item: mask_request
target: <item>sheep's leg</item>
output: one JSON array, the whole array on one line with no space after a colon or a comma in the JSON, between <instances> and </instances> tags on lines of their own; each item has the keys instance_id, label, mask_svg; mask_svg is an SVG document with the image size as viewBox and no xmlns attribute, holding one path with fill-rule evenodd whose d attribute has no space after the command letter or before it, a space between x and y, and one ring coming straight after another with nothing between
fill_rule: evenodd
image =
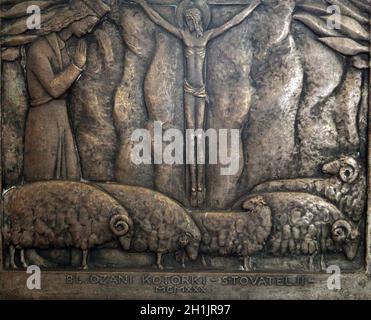
<instances>
[{"instance_id":1,"label":"sheep's leg","mask_svg":"<svg viewBox=\"0 0 371 320\"><path fill-rule=\"evenodd\" d=\"M182 256L181 262L182 264L182 268L185 269L186 268L185 263L186 254L185 251L183 251Z\"/></svg>"},{"instance_id":2,"label":"sheep's leg","mask_svg":"<svg viewBox=\"0 0 371 320\"><path fill-rule=\"evenodd\" d=\"M190 199L190 203L193 208L197 208L198 204L198 196L197 189L195 184L193 185L192 183L191 190ZM190 165L190 166L192 169L190 170L196 170L192 168L194 167L194 165ZM196 179L196 178L192 176L191 179Z\"/></svg>"},{"instance_id":3,"label":"sheep's leg","mask_svg":"<svg viewBox=\"0 0 371 320\"><path fill-rule=\"evenodd\" d=\"M82 268L83 270L87 270L88 268L88 250L83 250L82 253Z\"/></svg>"},{"instance_id":4,"label":"sheep's leg","mask_svg":"<svg viewBox=\"0 0 371 320\"><path fill-rule=\"evenodd\" d=\"M310 255L308 261L308 267L309 271L315 271L314 262L314 260L316 255L314 254L312 255Z\"/></svg>"},{"instance_id":5,"label":"sheep's leg","mask_svg":"<svg viewBox=\"0 0 371 320\"><path fill-rule=\"evenodd\" d=\"M27 268L28 266L28 265L25 258L25 251L23 248L20 252L20 257L21 263L23 268Z\"/></svg>"},{"instance_id":6,"label":"sheep's leg","mask_svg":"<svg viewBox=\"0 0 371 320\"><path fill-rule=\"evenodd\" d=\"M15 263L15 254L16 250L14 246L10 245L12 246L9 246L10 261L10 265L12 267L10 268L17 269L17 265Z\"/></svg>"},{"instance_id":7,"label":"sheep's leg","mask_svg":"<svg viewBox=\"0 0 371 320\"><path fill-rule=\"evenodd\" d=\"M204 255L201 255L201 262L203 267L205 268L209 267L208 266L206 259Z\"/></svg>"},{"instance_id":8,"label":"sheep's leg","mask_svg":"<svg viewBox=\"0 0 371 320\"><path fill-rule=\"evenodd\" d=\"M162 264L162 253L157 253L157 259L156 263L158 268L161 270L165 269L164 268Z\"/></svg>"},{"instance_id":9,"label":"sheep's leg","mask_svg":"<svg viewBox=\"0 0 371 320\"><path fill-rule=\"evenodd\" d=\"M252 265L251 257L247 256L245 257L244 258L244 270L247 271L251 271L253 270Z\"/></svg>"},{"instance_id":10,"label":"sheep's leg","mask_svg":"<svg viewBox=\"0 0 371 320\"><path fill-rule=\"evenodd\" d=\"M321 269L322 271L326 271L327 267L324 256L325 255L321 254L321 259L320 261L321 265Z\"/></svg>"}]
</instances>

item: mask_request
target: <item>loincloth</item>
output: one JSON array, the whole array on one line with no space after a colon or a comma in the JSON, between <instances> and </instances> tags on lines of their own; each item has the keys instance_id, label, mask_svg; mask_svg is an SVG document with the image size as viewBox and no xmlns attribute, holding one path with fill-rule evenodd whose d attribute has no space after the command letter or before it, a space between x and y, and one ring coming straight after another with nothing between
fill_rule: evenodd
<instances>
[{"instance_id":1,"label":"loincloth","mask_svg":"<svg viewBox=\"0 0 371 320\"><path fill-rule=\"evenodd\" d=\"M208 97L205 85L203 85L199 87L196 88L191 85L185 78L184 81L184 91L189 94L193 95L194 97L201 98L205 99L208 104L209 102L209 97Z\"/></svg>"}]
</instances>

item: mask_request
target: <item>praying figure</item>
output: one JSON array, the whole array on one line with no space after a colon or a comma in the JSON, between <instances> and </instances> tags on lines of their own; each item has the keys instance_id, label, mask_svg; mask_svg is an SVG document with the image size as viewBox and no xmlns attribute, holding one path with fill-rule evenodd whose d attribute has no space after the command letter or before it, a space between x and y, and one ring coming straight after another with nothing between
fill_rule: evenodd
<instances>
[{"instance_id":1,"label":"praying figure","mask_svg":"<svg viewBox=\"0 0 371 320\"><path fill-rule=\"evenodd\" d=\"M185 9L182 18L185 23L185 29L176 27L167 21L144 0L135 0L143 9L152 21L176 37L182 40L184 45L184 54L186 62L186 72L184 82L184 101L186 129L204 129L205 117L205 107L209 100L206 90L204 75L206 53L206 49L209 41L221 35L230 29L244 21L261 3L261 0L253 0L250 5L223 25L219 27L205 31L203 24L203 13L197 5L192 3ZM195 158L193 162L189 165L190 181L190 202L193 207L200 207L204 204L205 192L204 182L205 172L205 167L204 163L199 163L198 155L205 154L204 152L202 143L195 143L194 139L187 146L187 152L193 154Z\"/></svg>"},{"instance_id":2,"label":"praying figure","mask_svg":"<svg viewBox=\"0 0 371 320\"><path fill-rule=\"evenodd\" d=\"M58 179L80 180L81 176L80 167L76 145L69 119L68 100L68 92L83 71L87 57L87 50L85 41L81 39L78 43L73 57L69 56L65 42L73 36L80 38L91 31L109 11L109 7L101 0L92 1L88 0L72 0L69 6L57 12L52 20L43 24L42 31L45 35L33 42L28 50L26 64L28 89L31 99L30 103L31 107L27 117L25 137L24 172L24 177L27 182Z\"/></svg>"}]
</instances>

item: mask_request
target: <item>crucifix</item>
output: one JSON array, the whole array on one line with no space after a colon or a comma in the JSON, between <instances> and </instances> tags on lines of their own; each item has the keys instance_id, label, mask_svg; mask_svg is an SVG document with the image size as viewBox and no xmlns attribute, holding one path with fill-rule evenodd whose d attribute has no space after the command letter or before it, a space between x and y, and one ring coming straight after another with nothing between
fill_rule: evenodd
<instances>
[{"instance_id":1,"label":"crucifix","mask_svg":"<svg viewBox=\"0 0 371 320\"><path fill-rule=\"evenodd\" d=\"M198 1L184 0L179 3L176 11L178 26L175 26L162 17L146 0L135 0L135 2L141 6L151 20L156 24L183 42L186 65L186 69L184 81L184 106L186 129L204 129L205 121L205 111L206 105L209 101L205 83L205 62L207 45L213 39L221 35L235 26L241 23L261 4L261 0L252 0L250 5L237 14L221 26L207 30L206 29L210 22L210 10L206 1ZM189 164L190 184L190 202L193 207L200 207L204 204L205 190L204 183L205 169L205 165L198 162L198 154L204 154L204 150L197 150L197 148L202 148L199 143L192 141L190 146L187 145L187 154L192 147L192 153L196 158L193 164ZM215 0L213 4L225 4L219 0ZM237 4L241 4L241 0L237 0ZM234 5L236 0L232 0Z\"/></svg>"}]
</instances>

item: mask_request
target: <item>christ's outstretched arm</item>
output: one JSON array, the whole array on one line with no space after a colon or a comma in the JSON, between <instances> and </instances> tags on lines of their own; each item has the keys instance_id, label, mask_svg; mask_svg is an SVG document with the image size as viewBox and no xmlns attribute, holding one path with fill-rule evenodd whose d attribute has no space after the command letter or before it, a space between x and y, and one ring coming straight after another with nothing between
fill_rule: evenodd
<instances>
[{"instance_id":1,"label":"christ's outstretched arm","mask_svg":"<svg viewBox=\"0 0 371 320\"><path fill-rule=\"evenodd\" d=\"M157 12L148 4L146 0L133 0L140 5L154 23L158 25L175 36L179 38L183 38L181 32L177 28L167 21Z\"/></svg>"},{"instance_id":2,"label":"christ's outstretched arm","mask_svg":"<svg viewBox=\"0 0 371 320\"><path fill-rule=\"evenodd\" d=\"M235 16L223 25L219 27L212 29L207 32L209 40L219 36L230 29L239 24L243 22L261 3L261 0L253 0L249 7L248 7Z\"/></svg>"}]
</instances>

